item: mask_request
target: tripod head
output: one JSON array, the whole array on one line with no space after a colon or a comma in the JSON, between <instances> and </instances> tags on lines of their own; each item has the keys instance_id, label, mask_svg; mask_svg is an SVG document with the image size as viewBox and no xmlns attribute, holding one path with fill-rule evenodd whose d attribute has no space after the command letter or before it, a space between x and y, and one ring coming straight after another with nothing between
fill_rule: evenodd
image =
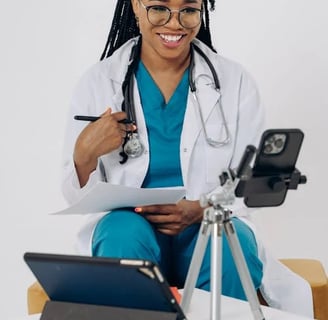
<instances>
[{"instance_id":1,"label":"tripod head","mask_svg":"<svg viewBox=\"0 0 328 320\"><path fill-rule=\"evenodd\" d=\"M219 177L222 188L222 192L220 193L213 194L209 197L202 195L200 201L200 205L203 207L207 207L209 204L215 208L219 208L220 206L233 204L235 200L235 190L239 183L240 179L246 180L249 178L250 170L249 166L256 152L256 148L250 144L246 148L237 170L228 169L228 170L222 172L222 173Z\"/></svg>"}]
</instances>

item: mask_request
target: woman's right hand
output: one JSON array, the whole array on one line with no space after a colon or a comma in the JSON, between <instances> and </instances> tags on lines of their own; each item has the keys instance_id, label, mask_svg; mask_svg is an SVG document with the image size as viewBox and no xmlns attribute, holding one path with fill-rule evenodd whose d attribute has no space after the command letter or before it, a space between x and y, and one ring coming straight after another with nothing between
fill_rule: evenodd
<instances>
[{"instance_id":1,"label":"woman's right hand","mask_svg":"<svg viewBox=\"0 0 328 320\"><path fill-rule=\"evenodd\" d=\"M109 108L102 114L100 119L87 125L78 137L75 146L73 157L81 188L88 182L90 173L95 170L97 166L98 158L103 155L111 152L117 149L121 146L128 131L132 131L136 129L135 125L129 124L124 124L117 122L127 118L126 112L120 112L112 113L111 109Z\"/></svg>"}]
</instances>

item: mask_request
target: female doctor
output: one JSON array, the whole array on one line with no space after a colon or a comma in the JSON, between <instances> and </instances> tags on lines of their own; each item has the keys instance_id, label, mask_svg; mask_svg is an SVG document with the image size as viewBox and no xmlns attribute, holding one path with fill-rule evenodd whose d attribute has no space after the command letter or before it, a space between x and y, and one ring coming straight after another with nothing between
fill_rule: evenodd
<instances>
[{"instance_id":1,"label":"female doctor","mask_svg":"<svg viewBox=\"0 0 328 320\"><path fill-rule=\"evenodd\" d=\"M101 61L88 70L80 81L73 95L66 136L63 187L64 194L69 203L77 201L100 180L111 184L145 188L184 186L186 190L186 197L176 204L143 206L135 208L120 208L104 214L93 214L80 232L79 243L80 253L109 257L147 259L157 262L171 285L183 286L190 263L203 214L199 201L201 195L220 192L219 176L224 169L237 167L245 148L249 144L256 145L262 132L263 114L256 87L248 74L238 65L218 55L212 45L209 27L209 5L213 10L215 0L119 0L117 4L107 43ZM261 248L250 222L243 216L247 210L240 205L235 208L233 220L255 288L262 293L267 302L275 304L275 294L267 294L263 283L266 278L264 261L268 259ZM225 238L223 238L222 294L245 300L241 283ZM206 250L196 287L210 290L210 243ZM97 121L86 122L74 120L74 115L100 116Z\"/></svg>"}]
</instances>

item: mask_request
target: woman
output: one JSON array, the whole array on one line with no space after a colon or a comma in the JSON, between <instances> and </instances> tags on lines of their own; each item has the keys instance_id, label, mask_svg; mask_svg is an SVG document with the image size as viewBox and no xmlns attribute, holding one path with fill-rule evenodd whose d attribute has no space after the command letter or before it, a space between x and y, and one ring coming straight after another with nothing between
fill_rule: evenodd
<instances>
[{"instance_id":1,"label":"woman","mask_svg":"<svg viewBox=\"0 0 328 320\"><path fill-rule=\"evenodd\" d=\"M250 144L256 145L262 132L263 110L260 105L257 90L251 78L240 66L218 55L213 48L210 35L208 6L214 7L214 0L125 0L118 1L107 44L101 61L90 69L81 80L73 96L66 140L63 188L67 200L72 203L80 198L98 181L144 188L182 186L186 189L186 198L175 204L146 206L135 208L121 208L106 214L93 214L80 235L80 252L100 256L148 259L158 263L171 284L183 286L203 215L199 200L202 194L220 193L219 177L223 170L237 166L246 146ZM247 219L235 217L233 219L255 288L259 290L263 277L263 265L258 253L260 249ZM237 298L246 299L225 238L223 237L222 293ZM197 283L198 288L209 290L210 280L210 245L208 245ZM100 119L88 124L72 120L75 114L90 115L101 115ZM234 212L237 216L245 215L245 207L236 204ZM133 123L123 123L125 119L133 120ZM213 74L206 58L215 70Z\"/></svg>"}]
</instances>

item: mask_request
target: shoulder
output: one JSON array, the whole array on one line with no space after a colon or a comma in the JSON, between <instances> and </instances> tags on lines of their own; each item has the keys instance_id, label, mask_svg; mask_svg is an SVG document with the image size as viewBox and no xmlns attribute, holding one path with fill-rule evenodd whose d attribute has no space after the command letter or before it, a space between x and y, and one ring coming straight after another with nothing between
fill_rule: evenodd
<instances>
[{"instance_id":1,"label":"shoulder","mask_svg":"<svg viewBox=\"0 0 328 320\"><path fill-rule=\"evenodd\" d=\"M255 81L251 75L246 69L246 68L239 63L220 54L215 52L205 44L199 40L195 38L194 44L201 49L201 50L206 56L212 64L219 77L223 81L230 81L237 82L246 81L252 82L255 86ZM202 64L207 68L206 62L202 58L198 58L198 62Z\"/></svg>"},{"instance_id":2,"label":"shoulder","mask_svg":"<svg viewBox=\"0 0 328 320\"><path fill-rule=\"evenodd\" d=\"M122 84L128 67L131 51L137 40L137 37L129 40L118 49L109 57L103 60L96 63L90 67L85 71L80 79L80 82L89 83L97 83L105 81L107 82L110 81Z\"/></svg>"}]
</instances>

